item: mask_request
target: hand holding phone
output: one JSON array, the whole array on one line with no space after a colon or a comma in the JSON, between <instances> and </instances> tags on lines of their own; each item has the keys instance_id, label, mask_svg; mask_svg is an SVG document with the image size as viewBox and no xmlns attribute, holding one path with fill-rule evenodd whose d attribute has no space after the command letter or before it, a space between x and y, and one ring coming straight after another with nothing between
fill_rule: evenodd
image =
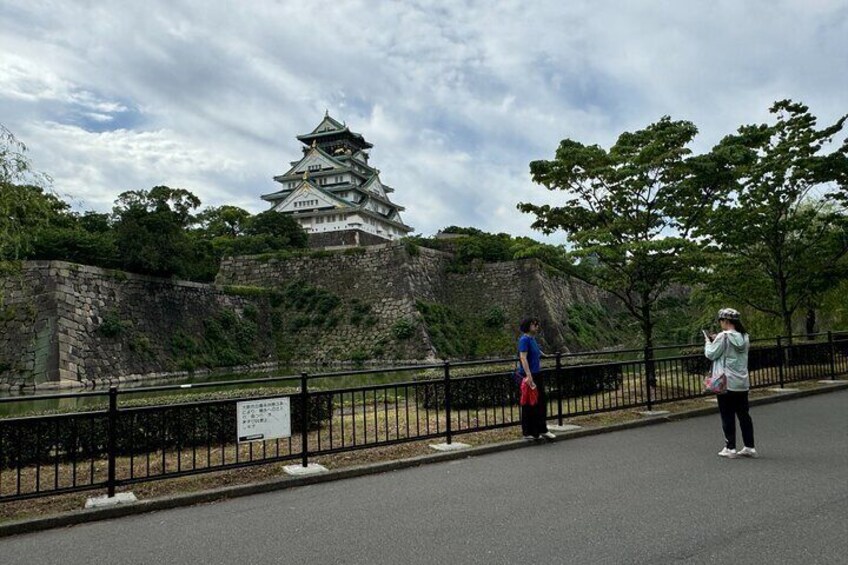
<instances>
[{"instance_id":1,"label":"hand holding phone","mask_svg":"<svg viewBox=\"0 0 848 565\"><path fill-rule=\"evenodd\" d=\"M712 337L710 335L707 331L702 329L702 332L706 340L711 342L712 341Z\"/></svg>"}]
</instances>

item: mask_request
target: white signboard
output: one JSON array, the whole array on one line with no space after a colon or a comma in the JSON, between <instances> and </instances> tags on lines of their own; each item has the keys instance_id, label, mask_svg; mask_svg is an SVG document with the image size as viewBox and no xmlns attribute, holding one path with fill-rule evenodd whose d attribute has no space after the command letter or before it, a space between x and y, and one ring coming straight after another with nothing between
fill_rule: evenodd
<instances>
[{"instance_id":1,"label":"white signboard","mask_svg":"<svg viewBox=\"0 0 848 565\"><path fill-rule=\"evenodd\" d=\"M237 402L237 441L240 443L290 437L291 433L291 423L290 398L270 398Z\"/></svg>"}]
</instances>

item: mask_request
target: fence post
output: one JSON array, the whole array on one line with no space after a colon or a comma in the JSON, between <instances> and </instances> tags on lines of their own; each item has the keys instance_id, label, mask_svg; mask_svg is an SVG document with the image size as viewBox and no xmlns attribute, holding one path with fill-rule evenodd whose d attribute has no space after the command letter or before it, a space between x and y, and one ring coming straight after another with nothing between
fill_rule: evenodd
<instances>
[{"instance_id":1,"label":"fence post","mask_svg":"<svg viewBox=\"0 0 848 565\"><path fill-rule=\"evenodd\" d=\"M452 444L452 438L451 393L450 366L450 362L446 359L444 363L445 401L446 427L446 440L447 444Z\"/></svg>"},{"instance_id":2,"label":"fence post","mask_svg":"<svg viewBox=\"0 0 848 565\"><path fill-rule=\"evenodd\" d=\"M784 388L784 373L785 357L783 348L782 343L782 336L777 336L777 343L779 359L778 369L779 373L779 384L780 388Z\"/></svg>"},{"instance_id":3,"label":"fence post","mask_svg":"<svg viewBox=\"0 0 848 565\"><path fill-rule=\"evenodd\" d=\"M307 386L308 388L308 376L306 372L301 372L301 421L302 465L304 468L308 467L308 430L309 416L308 411L309 403Z\"/></svg>"},{"instance_id":4,"label":"fence post","mask_svg":"<svg viewBox=\"0 0 848 565\"><path fill-rule=\"evenodd\" d=\"M558 397L558 425L563 426L563 413L562 400L563 396L562 375L562 353L558 350L556 353L556 361L555 376L557 381Z\"/></svg>"},{"instance_id":5,"label":"fence post","mask_svg":"<svg viewBox=\"0 0 848 565\"><path fill-rule=\"evenodd\" d=\"M831 380L835 380L836 375L835 360L835 348L833 338L832 331L828 331L828 339L830 358L830 364Z\"/></svg>"},{"instance_id":6,"label":"fence post","mask_svg":"<svg viewBox=\"0 0 848 565\"><path fill-rule=\"evenodd\" d=\"M649 413L652 409L651 387L656 385L653 363L653 350L649 347L645 347L644 350L645 376L645 384L647 407Z\"/></svg>"},{"instance_id":7,"label":"fence post","mask_svg":"<svg viewBox=\"0 0 848 565\"><path fill-rule=\"evenodd\" d=\"M107 454L108 460L107 493L109 498L114 497L116 488L116 452L117 418L117 400L118 390L116 386L109 387L109 399L107 431Z\"/></svg>"}]
</instances>

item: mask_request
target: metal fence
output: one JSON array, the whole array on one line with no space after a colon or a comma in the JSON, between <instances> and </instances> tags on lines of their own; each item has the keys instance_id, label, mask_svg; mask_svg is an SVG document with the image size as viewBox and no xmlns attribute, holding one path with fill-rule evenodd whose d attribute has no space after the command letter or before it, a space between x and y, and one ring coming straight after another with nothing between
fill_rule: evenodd
<instances>
[{"instance_id":1,"label":"metal fence","mask_svg":"<svg viewBox=\"0 0 848 565\"><path fill-rule=\"evenodd\" d=\"M132 388L103 391L0 399L0 403L92 396L109 402L102 410L0 419L0 502L105 488L111 497L117 488L142 482L285 461L298 461L305 467L311 457L443 437L449 444L457 435L518 425L521 421L517 390L509 376L515 365L515 358L482 361L260 378L219 383ZM637 408L653 409L654 405L704 396L702 379L709 366L700 344L638 350L561 354L545 359L539 378L546 382L548 418L562 424L565 418L609 411ZM795 339L755 340L750 349L749 368L752 388L772 387L809 379L832 379L848 373L848 332L829 333ZM286 438L246 443L236 442L236 405L241 401L267 397L290 399L292 435ZM408 379L393 383L319 389L309 383L334 381L345 376L388 373L410 374ZM193 400L190 394L211 387L247 384L280 387L259 395ZM177 394L177 400L136 406L132 398L153 393Z\"/></svg>"}]
</instances>

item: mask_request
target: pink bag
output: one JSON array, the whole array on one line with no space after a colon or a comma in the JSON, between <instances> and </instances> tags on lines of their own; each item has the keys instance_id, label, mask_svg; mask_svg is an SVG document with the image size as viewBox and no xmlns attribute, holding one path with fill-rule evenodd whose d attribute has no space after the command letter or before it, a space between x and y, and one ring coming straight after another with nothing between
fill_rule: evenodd
<instances>
[{"instance_id":1,"label":"pink bag","mask_svg":"<svg viewBox=\"0 0 848 565\"><path fill-rule=\"evenodd\" d=\"M705 377L703 382L705 390L713 393L720 394L725 393L727 389L727 382L726 375L723 373L713 376L712 374Z\"/></svg>"}]
</instances>

